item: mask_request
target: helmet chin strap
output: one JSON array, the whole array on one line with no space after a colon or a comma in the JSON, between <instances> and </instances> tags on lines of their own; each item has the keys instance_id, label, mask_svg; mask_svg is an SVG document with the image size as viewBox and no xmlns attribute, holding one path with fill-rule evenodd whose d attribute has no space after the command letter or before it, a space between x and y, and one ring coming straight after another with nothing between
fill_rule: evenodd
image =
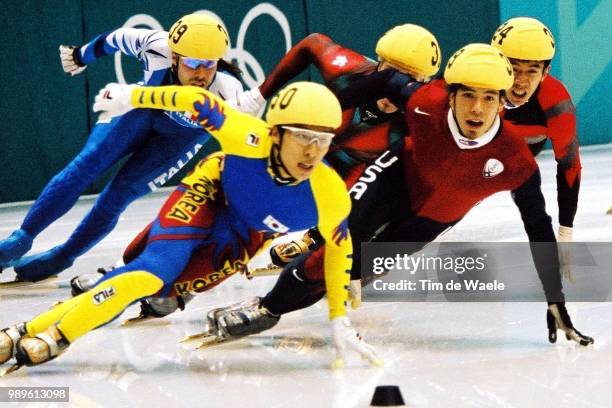
<instances>
[{"instance_id":1,"label":"helmet chin strap","mask_svg":"<svg viewBox=\"0 0 612 408\"><path fill-rule=\"evenodd\" d=\"M291 185L297 181L290 173L282 161L280 154L280 146L282 143L283 138L283 134L281 132L280 137L280 144L272 144L269 161L268 171L277 185ZM284 177L283 172L288 175Z\"/></svg>"}]
</instances>

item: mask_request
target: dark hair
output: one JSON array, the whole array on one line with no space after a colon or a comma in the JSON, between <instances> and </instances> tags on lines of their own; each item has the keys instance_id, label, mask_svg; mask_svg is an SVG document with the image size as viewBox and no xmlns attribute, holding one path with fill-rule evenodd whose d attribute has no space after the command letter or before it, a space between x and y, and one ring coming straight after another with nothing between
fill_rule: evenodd
<instances>
[{"instance_id":1,"label":"dark hair","mask_svg":"<svg viewBox=\"0 0 612 408\"><path fill-rule=\"evenodd\" d=\"M219 59L218 63L217 64L217 69L223 71L224 71L240 79L242 72L241 70L235 63L227 61L224 59Z\"/></svg>"},{"instance_id":2,"label":"dark hair","mask_svg":"<svg viewBox=\"0 0 612 408\"><path fill-rule=\"evenodd\" d=\"M450 94L456 93L458 90L465 87L460 84L447 84L446 87L447 92Z\"/></svg>"},{"instance_id":3,"label":"dark hair","mask_svg":"<svg viewBox=\"0 0 612 408\"><path fill-rule=\"evenodd\" d=\"M514 60L520 62L527 62L525 63L532 62L543 62L543 73L550 64L551 62L551 60L529 60L514 58L510 58L510 61Z\"/></svg>"},{"instance_id":4,"label":"dark hair","mask_svg":"<svg viewBox=\"0 0 612 408\"><path fill-rule=\"evenodd\" d=\"M447 84L446 87L448 93L451 94L455 93L459 90L464 90L468 89L468 87L462 84ZM505 98L506 94L506 90L500 90L499 93L500 94L500 98Z\"/></svg>"}]
</instances>

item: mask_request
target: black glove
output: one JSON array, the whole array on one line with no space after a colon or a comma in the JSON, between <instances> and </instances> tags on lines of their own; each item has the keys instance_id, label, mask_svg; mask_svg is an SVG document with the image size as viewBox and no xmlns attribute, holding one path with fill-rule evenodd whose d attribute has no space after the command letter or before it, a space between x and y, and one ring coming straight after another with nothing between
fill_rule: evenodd
<instances>
[{"instance_id":1,"label":"black glove","mask_svg":"<svg viewBox=\"0 0 612 408\"><path fill-rule=\"evenodd\" d=\"M587 346L594 343L594 338L584 335L574 328L570 317L565 306L565 302L555 302L548 304L547 316L548 336L550 342L555 343L557 339L557 329L564 330L567 341L573 340L583 346Z\"/></svg>"}]
</instances>

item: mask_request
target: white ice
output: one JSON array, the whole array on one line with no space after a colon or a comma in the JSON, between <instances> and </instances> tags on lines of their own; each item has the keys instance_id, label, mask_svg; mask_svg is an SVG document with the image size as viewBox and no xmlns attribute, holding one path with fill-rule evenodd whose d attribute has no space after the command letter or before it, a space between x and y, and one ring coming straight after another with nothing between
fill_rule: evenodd
<instances>
[{"instance_id":1,"label":"white ice","mask_svg":"<svg viewBox=\"0 0 612 408\"><path fill-rule=\"evenodd\" d=\"M577 328L596 339L593 347L583 348L561 337L556 345L548 344L545 320L545 303L367 303L350 317L367 340L376 347L386 363L382 369L370 368L356 358L343 371L334 372L329 368L333 355L325 301L305 310L286 315L274 329L241 341L199 351L194 350L194 344L176 344L181 337L201 331L207 309L264 293L274 284L273 276L249 281L237 275L218 287L197 297L183 313L129 327L120 327L118 320L76 341L62 357L42 366L24 369L0 379L0 386L70 386L71 406L260 407L368 407L375 385L399 384L407 407L612 407L612 303L574 303L567 306ZM154 217L164 198L166 191L137 201L124 213L116 230L59 277L60 289L42 285L37 289L0 289L0 327L27 320L50 307L53 302L69 297L68 281L72 276L112 264L135 234ZM582 149L583 173L579 207L574 228L575 241L612 241L612 215L604 214L612 204L612 145ZM440 240L449 241L526 241L520 218L507 192L484 201ZM88 197L36 239L32 253L46 250L65 239L93 202ZM548 211L556 221L556 166L549 151L539 156ZM0 237L6 236L19 225L29 205L2 205L0 209ZM14 277L10 268L0 276L4 281ZM137 315L136 306L124 313L123 318Z\"/></svg>"}]
</instances>

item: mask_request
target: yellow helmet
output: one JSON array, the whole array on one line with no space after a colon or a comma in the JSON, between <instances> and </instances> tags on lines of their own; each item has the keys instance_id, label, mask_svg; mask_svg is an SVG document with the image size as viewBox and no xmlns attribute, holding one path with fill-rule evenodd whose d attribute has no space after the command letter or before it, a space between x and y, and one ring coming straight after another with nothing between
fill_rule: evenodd
<instances>
[{"instance_id":1,"label":"yellow helmet","mask_svg":"<svg viewBox=\"0 0 612 408\"><path fill-rule=\"evenodd\" d=\"M378 41L376 47L376 53L378 57L400 68L428 76L432 76L438 72L441 62L440 48L434 35L424 28L420 26L412 24L404 24L393 28L386 32Z\"/></svg>"},{"instance_id":2,"label":"yellow helmet","mask_svg":"<svg viewBox=\"0 0 612 408\"><path fill-rule=\"evenodd\" d=\"M340 104L337 98L328 88L323 85L311 82L302 82L291 83L277 93L271 100L266 115L267 122L271 125L301 125L318 126L336 129L341 125L342 119L342 112Z\"/></svg>"},{"instance_id":3,"label":"yellow helmet","mask_svg":"<svg viewBox=\"0 0 612 408\"><path fill-rule=\"evenodd\" d=\"M229 36L219 21L209 15L197 13L193 14L185 15L173 24L169 32L168 43L169 47L173 52L182 56L200 59L218 60L226 53L229 43Z\"/></svg>"},{"instance_id":4,"label":"yellow helmet","mask_svg":"<svg viewBox=\"0 0 612 408\"><path fill-rule=\"evenodd\" d=\"M501 90L509 89L513 83L513 69L508 59L497 49L487 44L474 43L467 45L456 52L449 60L444 73L444 78L447 84L460 84L472 87Z\"/></svg>"},{"instance_id":5,"label":"yellow helmet","mask_svg":"<svg viewBox=\"0 0 612 408\"><path fill-rule=\"evenodd\" d=\"M492 39L491 44L503 52L509 58L525 60L542 61L551 60L555 53L555 43L554 38L551 32L546 26L536 19L525 17L517 17L507 21L498 28L495 32Z\"/></svg>"}]
</instances>

